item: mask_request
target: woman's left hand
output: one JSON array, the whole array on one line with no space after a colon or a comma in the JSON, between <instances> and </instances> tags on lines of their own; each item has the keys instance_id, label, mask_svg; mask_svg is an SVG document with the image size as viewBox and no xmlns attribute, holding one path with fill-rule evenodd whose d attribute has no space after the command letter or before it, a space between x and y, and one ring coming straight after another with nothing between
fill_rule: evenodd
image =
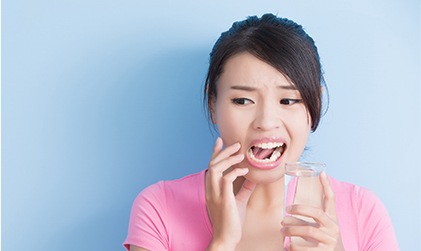
<instances>
[{"instance_id":1,"label":"woman's left hand","mask_svg":"<svg viewBox=\"0 0 421 251\"><path fill-rule=\"evenodd\" d=\"M301 205L292 205L286 209L287 213L294 215L300 215L313 218L316 223L310 223L291 216L286 216L282 223L283 227L280 232L285 236L297 236L309 241L310 245L303 246L298 244L291 243L288 250L292 251L303 250L344 251L340 231L336 214L335 200L335 196L325 173L323 172L320 177L320 179L324 193L324 208L319 208Z\"/></svg>"}]
</instances>

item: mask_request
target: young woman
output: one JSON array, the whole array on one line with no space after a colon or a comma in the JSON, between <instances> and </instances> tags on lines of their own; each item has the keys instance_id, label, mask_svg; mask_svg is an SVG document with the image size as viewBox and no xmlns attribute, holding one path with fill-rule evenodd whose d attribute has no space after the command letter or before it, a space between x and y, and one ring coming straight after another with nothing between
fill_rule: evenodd
<instances>
[{"instance_id":1,"label":"young woman","mask_svg":"<svg viewBox=\"0 0 421 251\"><path fill-rule=\"evenodd\" d=\"M322 107L322 94L324 82L318 52L312 38L305 33L301 26L291 21L268 13L259 18L254 16L236 23L218 39L210 55L210 63L205 88L205 97L211 121L217 126L220 136L217 140L207 169L178 180L158 182L142 191L133 204L125 247L130 251L149 250L284 250L283 240L285 236L300 236L309 242L304 246L290 245L288 250L375 250L380 251L399 250L390 219L384 207L374 194L365 189L329 178L323 172L320 178L325 196L323 208L298 205L287 209L289 213L313 218L316 223L308 224L283 216L284 163L298 161L305 147L310 132L316 130L320 119Z\"/></svg>"}]
</instances>

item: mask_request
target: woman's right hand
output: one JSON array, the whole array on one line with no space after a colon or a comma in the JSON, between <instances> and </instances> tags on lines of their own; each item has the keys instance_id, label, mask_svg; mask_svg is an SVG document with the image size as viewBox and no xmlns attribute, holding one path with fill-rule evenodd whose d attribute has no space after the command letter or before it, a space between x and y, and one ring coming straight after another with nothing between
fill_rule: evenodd
<instances>
[{"instance_id":1,"label":"woman's right hand","mask_svg":"<svg viewBox=\"0 0 421 251\"><path fill-rule=\"evenodd\" d=\"M234 196L233 182L239 177L248 174L248 168L231 168L232 166L241 162L244 158L244 154L237 153L241 147L240 143L236 143L223 149L223 143L221 138L217 138L206 176L206 203L213 229L213 234L212 241L207 250L234 250L241 239L243 225L248 201L256 185L246 179L243 183L238 193Z\"/></svg>"}]
</instances>

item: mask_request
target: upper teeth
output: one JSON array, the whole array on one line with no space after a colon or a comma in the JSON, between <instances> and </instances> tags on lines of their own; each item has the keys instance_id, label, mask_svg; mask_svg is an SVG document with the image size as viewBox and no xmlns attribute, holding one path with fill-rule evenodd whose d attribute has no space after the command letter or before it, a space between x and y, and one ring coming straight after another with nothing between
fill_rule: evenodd
<instances>
[{"instance_id":1,"label":"upper teeth","mask_svg":"<svg viewBox=\"0 0 421 251\"><path fill-rule=\"evenodd\" d=\"M268 163L276 161L282 154L284 150L281 146L285 145L282 143L266 143L262 144L259 144L255 146L265 149L271 149L276 147L276 148L272 153L270 157L266 157L265 159L257 159L254 155L252 148L249 149L248 152L247 152L251 159L255 161L255 162L264 163Z\"/></svg>"},{"instance_id":2,"label":"upper teeth","mask_svg":"<svg viewBox=\"0 0 421 251\"><path fill-rule=\"evenodd\" d=\"M264 149L273 149L271 148L279 147L284 145L284 143L270 142L268 143L261 143L254 146Z\"/></svg>"}]
</instances>

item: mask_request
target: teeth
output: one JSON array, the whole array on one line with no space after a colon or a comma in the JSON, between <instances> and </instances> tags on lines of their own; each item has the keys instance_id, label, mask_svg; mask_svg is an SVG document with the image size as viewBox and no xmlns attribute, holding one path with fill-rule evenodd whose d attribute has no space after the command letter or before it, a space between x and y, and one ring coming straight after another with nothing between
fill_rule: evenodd
<instances>
[{"instance_id":1,"label":"teeth","mask_svg":"<svg viewBox=\"0 0 421 251\"><path fill-rule=\"evenodd\" d=\"M283 146L285 144L283 143L270 142L268 143L261 143L254 146L256 146L263 149L271 149L277 147Z\"/></svg>"},{"instance_id":2,"label":"teeth","mask_svg":"<svg viewBox=\"0 0 421 251\"><path fill-rule=\"evenodd\" d=\"M269 160L272 161L276 161L281 155L282 154L278 151L275 151L271 156Z\"/></svg>"},{"instance_id":3,"label":"teeth","mask_svg":"<svg viewBox=\"0 0 421 251\"><path fill-rule=\"evenodd\" d=\"M263 163L268 163L276 161L282 154L282 153L284 149L281 147L278 147L284 144L282 142L272 154L270 158L262 159L257 159L254 155L252 150L250 149L249 148L248 153L252 160L256 162ZM256 146L263 148L264 147L259 146L260 144ZM269 147L271 148L266 148L264 149L269 149L274 147ZM273 144L278 144L276 143L275 143ZM270 142L269 144L271 144Z\"/></svg>"}]
</instances>

